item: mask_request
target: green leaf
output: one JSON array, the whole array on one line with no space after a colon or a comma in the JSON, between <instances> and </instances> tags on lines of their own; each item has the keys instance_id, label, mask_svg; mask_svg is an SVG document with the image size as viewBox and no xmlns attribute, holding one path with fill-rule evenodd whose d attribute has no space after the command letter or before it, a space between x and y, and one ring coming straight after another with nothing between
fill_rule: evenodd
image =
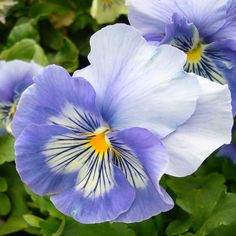
<instances>
[{"instance_id":1,"label":"green leaf","mask_svg":"<svg viewBox=\"0 0 236 236\"><path fill-rule=\"evenodd\" d=\"M236 194L226 192L225 179L222 175L215 173L208 174L207 176L203 175L191 176L180 179L174 178L170 178L167 182L168 186L173 190L177 197L176 202L181 208L189 214L192 225L193 232L196 232L196 236L204 236L209 234L214 231L223 226L227 226L235 222L236 216ZM184 225L181 226L181 222L179 222L181 227L184 227ZM187 229L189 226L187 223ZM173 222L170 224L174 224Z\"/></svg>"},{"instance_id":2,"label":"green leaf","mask_svg":"<svg viewBox=\"0 0 236 236\"><path fill-rule=\"evenodd\" d=\"M11 47L10 48L3 51L0 56L2 58L0 59L9 60L19 59L29 61L33 60L37 63L43 65L47 65L48 63L47 57L46 56L43 50L34 40L30 39L24 39L16 43Z\"/></svg>"},{"instance_id":3,"label":"green leaf","mask_svg":"<svg viewBox=\"0 0 236 236\"><path fill-rule=\"evenodd\" d=\"M57 30L53 27L51 25L47 20L44 25L43 23L41 27L41 33L40 31L42 38L42 44L47 47L54 50L59 50L63 47L64 41L64 34Z\"/></svg>"},{"instance_id":4,"label":"green leaf","mask_svg":"<svg viewBox=\"0 0 236 236\"><path fill-rule=\"evenodd\" d=\"M5 136L0 136L0 165L1 165L6 162L10 162L14 160L14 138L10 135L3 135Z\"/></svg>"},{"instance_id":5,"label":"green leaf","mask_svg":"<svg viewBox=\"0 0 236 236\"><path fill-rule=\"evenodd\" d=\"M196 177L192 176L187 177L183 178L172 178L167 181L168 186L174 191L177 196L176 202L183 210L187 212L191 215L192 225L195 230L197 229L205 222L209 215L215 207L222 195L226 191L226 187L224 184L225 180L223 176L219 174L213 173L209 175L201 177L201 176Z\"/></svg>"},{"instance_id":6,"label":"green leaf","mask_svg":"<svg viewBox=\"0 0 236 236\"><path fill-rule=\"evenodd\" d=\"M34 193L26 186L25 187L26 191L30 196L33 202L34 203L30 205L34 207L34 208L38 208L42 214L44 214L48 215L62 219L64 219L64 215L57 210L49 199L49 197L45 196L43 197L38 195Z\"/></svg>"},{"instance_id":7,"label":"green leaf","mask_svg":"<svg viewBox=\"0 0 236 236\"><path fill-rule=\"evenodd\" d=\"M81 224L77 222L70 220L69 219L66 223L64 231L62 235L63 236L72 236L76 235L85 236L95 236L93 235L100 236L121 236L119 235L126 236L135 236L135 234L133 230L129 228L127 224L117 223L111 223L93 224L89 225Z\"/></svg>"},{"instance_id":8,"label":"green leaf","mask_svg":"<svg viewBox=\"0 0 236 236\"><path fill-rule=\"evenodd\" d=\"M23 215L24 220L31 226L38 228L40 227L40 224L43 219L34 215L28 214L24 214L26 215Z\"/></svg>"},{"instance_id":9,"label":"green leaf","mask_svg":"<svg viewBox=\"0 0 236 236\"><path fill-rule=\"evenodd\" d=\"M228 193L227 194L223 194L223 195L220 200L211 212L207 219L201 227L197 233L196 236L203 236L208 234L212 232L212 231L222 227L223 226L228 226L235 222L236 216L236 194Z\"/></svg>"},{"instance_id":10,"label":"green leaf","mask_svg":"<svg viewBox=\"0 0 236 236\"><path fill-rule=\"evenodd\" d=\"M69 72L73 72L74 70L78 68L78 55L79 53L77 48L71 40L67 38L64 39L64 44L60 51L59 50L53 59L53 62L62 66L68 70Z\"/></svg>"},{"instance_id":11,"label":"green leaf","mask_svg":"<svg viewBox=\"0 0 236 236\"><path fill-rule=\"evenodd\" d=\"M44 236L54 236L57 232L61 225L60 221L58 219L50 217L46 220L40 222L41 235L42 234Z\"/></svg>"},{"instance_id":12,"label":"green leaf","mask_svg":"<svg viewBox=\"0 0 236 236\"><path fill-rule=\"evenodd\" d=\"M11 46L17 42L27 38L32 39L34 39L37 43L39 40L39 35L37 30L36 27L35 21L32 20L27 22L14 26L10 33L8 37L7 45L8 47Z\"/></svg>"},{"instance_id":13,"label":"green leaf","mask_svg":"<svg viewBox=\"0 0 236 236\"><path fill-rule=\"evenodd\" d=\"M148 220L138 223L131 224L129 225L135 232L137 236L144 236L148 235L153 236L158 236L157 231L155 227L154 220L153 222L150 218L150 220Z\"/></svg>"},{"instance_id":14,"label":"green leaf","mask_svg":"<svg viewBox=\"0 0 236 236\"><path fill-rule=\"evenodd\" d=\"M236 229L236 220L235 222L231 224L226 226L222 226L212 231L208 236L229 236L233 235L231 236L235 235Z\"/></svg>"},{"instance_id":15,"label":"green leaf","mask_svg":"<svg viewBox=\"0 0 236 236\"><path fill-rule=\"evenodd\" d=\"M180 219L172 221L168 226L166 230L166 234L169 235L178 235L182 234L186 232L190 229L191 225L191 221L190 218L186 218L188 219Z\"/></svg>"},{"instance_id":16,"label":"green leaf","mask_svg":"<svg viewBox=\"0 0 236 236\"><path fill-rule=\"evenodd\" d=\"M70 9L70 6L68 6L67 1L64 1L64 4L60 4L60 3L58 0L54 2L51 0L49 1L41 1L40 3L36 2L34 3L30 9L29 13L29 17L41 19L39 18L45 18L49 16L54 13L57 13L61 15L65 15Z\"/></svg>"},{"instance_id":17,"label":"green leaf","mask_svg":"<svg viewBox=\"0 0 236 236\"><path fill-rule=\"evenodd\" d=\"M8 197L5 193L0 193L0 215L4 216L8 215L11 209L11 203Z\"/></svg>"},{"instance_id":18,"label":"green leaf","mask_svg":"<svg viewBox=\"0 0 236 236\"><path fill-rule=\"evenodd\" d=\"M7 220L2 226L1 224L0 231L0 235L9 235L9 234L17 232L22 230L26 228L27 228L28 225L27 224L22 217L12 216L7 219Z\"/></svg>"},{"instance_id":19,"label":"green leaf","mask_svg":"<svg viewBox=\"0 0 236 236\"><path fill-rule=\"evenodd\" d=\"M0 175L0 192L6 192L7 191L8 187L6 180L2 177Z\"/></svg>"},{"instance_id":20,"label":"green leaf","mask_svg":"<svg viewBox=\"0 0 236 236\"><path fill-rule=\"evenodd\" d=\"M1 166L0 167L0 172L7 182L8 186L8 190L7 193L9 198L10 198L12 206L11 215L19 217L23 214L27 213L28 210L25 199L26 199L26 193L24 189L24 186L17 173L15 167L13 163L8 163Z\"/></svg>"}]
</instances>

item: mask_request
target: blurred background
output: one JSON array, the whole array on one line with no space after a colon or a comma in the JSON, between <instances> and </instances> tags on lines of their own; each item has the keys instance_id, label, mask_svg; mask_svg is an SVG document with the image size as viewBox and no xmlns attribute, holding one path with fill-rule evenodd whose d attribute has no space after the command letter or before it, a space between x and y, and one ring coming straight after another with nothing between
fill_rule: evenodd
<instances>
[{"instance_id":1,"label":"blurred background","mask_svg":"<svg viewBox=\"0 0 236 236\"><path fill-rule=\"evenodd\" d=\"M40 197L30 191L21 181L16 171L14 161L14 139L9 135L1 135L0 140L0 235L10 235L77 236L157 236L165 235L195 236L236 236L236 165L225 157L219 158L213 154L200 168L194 175L183 178L177 178L166 176L162 177L162 185L171 195L175 201L176 205L173 210L163 213L144 222L132 224L112 223L107 223L91 225L83 225L57 211L47 197ZM56 64L63 66L71 73L76 69L85 67L88 63L87 56L89 52L89 39L92 34L107 24L118 23L128 23L127 10L122 0L23 0L16 1L9 0L0 0L0 60L6 60L21 59L27 61L33 60L41 65Z\"/></svg>"}]
</instances>

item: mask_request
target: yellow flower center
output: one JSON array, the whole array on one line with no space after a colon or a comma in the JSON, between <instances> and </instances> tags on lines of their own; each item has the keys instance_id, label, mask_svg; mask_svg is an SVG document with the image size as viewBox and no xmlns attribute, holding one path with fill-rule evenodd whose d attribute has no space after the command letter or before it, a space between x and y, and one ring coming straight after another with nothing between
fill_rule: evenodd
<instances>
[{"instance_id":1,"label":"yellow flower center","mask_svg":"<svg viewBox=\"0 0 236 236\"><path fill-rule=\"evenodd\" d=\"M190 62L199 62L201 60L202 52L201 44L198 44L198 46L190 51L187 52L187 61Z\"/></svg>"},{"instance_id":2,"label":"yellow flower center","mask_svg":"<svg viewBox=\"0 0 236 236\"><path fill-rule=\"evenodd\" d=\"M103 153L107 152L107 151L111 146L111 145L107 137L106 138L106 133L110 130L108 129L103 129L99 131L98 131L91 136L91 138L89 142L89 146L93 149L98 153Z\"/></svg>"}]
</instances>

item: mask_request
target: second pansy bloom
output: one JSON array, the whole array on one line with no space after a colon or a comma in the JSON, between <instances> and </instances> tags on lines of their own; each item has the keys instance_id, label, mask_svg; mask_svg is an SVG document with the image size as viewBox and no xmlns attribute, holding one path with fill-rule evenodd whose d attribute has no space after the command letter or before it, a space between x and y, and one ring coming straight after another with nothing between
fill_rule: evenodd
<instances>
[{"instance_id":1,"label":"second pansy bloom","mask_svg":"<svg viewBox=\"0 0 236 236\"><path fill-rule=\"evenodd\" d=\"M129 6L129 19L131 24L141 31L146 39L154 44L170 44L184 51L187 55L187 60L184 67L187 72L193 72L210 80L218 82L222 84L228 83L230 88L232 97L233 113L236 114L236 84L235 75L236 71L235 67L236 63L236 0L144 0L125 0Z\"/></svg>"},{"instance_id":2,"label":"second pansy bloom","mask_svg":"<svg viewBox=\"0 0 236 236\"><path fill-rule=\"evenodd\" d=\"M49 66L24 93L20 101L12 126L16 140L16 161L17 169L23 181L35 192L42 195L53 194L52 201L59 210L83 223L96 223L105 221L132 222L142 221L150 217L173 207L173 201L159 184L160 179L164 173L179 176L185 176L195 171L205 158L224 143L230 142L230 132L232 125L231 103L230 94L227 87L206 80L196 75L184 72L183 67L186 61L186 55L176 48L169 46L156 47L148 44L142 36L132 27L119 24L113 26L109 26L96 33L91 40L91 51L89 55L90 66L74 74L73 79L63 68L56 66Z\"/></svg>"}]
</instances>

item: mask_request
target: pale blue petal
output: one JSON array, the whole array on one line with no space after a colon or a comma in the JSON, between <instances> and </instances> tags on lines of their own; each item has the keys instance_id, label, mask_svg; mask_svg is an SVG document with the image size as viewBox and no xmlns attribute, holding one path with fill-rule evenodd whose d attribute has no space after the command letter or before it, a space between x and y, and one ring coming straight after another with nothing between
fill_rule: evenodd
<instances>
[{"instance_id":1,"label":"pale blue petal","mask_svg":"<svg viewBox=\"0 0 236 236\"><path fill-rule=\"evenodd\" d=\"M74 78L73 80L64 68L57 66L49 66L42 71L42 75L37 79L35 84L30 87L24 92L18 105L18 108L13 120L12 127L14 136L18 137L19 135L26 126L32 123L38 124L59 124L66 127L76 127L76 120L81 119L78 115L82 108L82 113L86 112L90 113L90 116L98 116L98 112L95 103L96 94L90 84L82 78Z\"/></svg>"},{"instance_id":2,"label":"pale blue petal","mask_svg":"<svg viewBox=\"0 0 236 236\"><path fill-rule=\"evenodd\" d=\"M130 7L129 17L131 24L138 28L144 35L153 35L158 38L163 32L164 27L163 24L167 24L171 23L171 20L174 13L177 13L179 16L186 17L189 23L193 23L198 29L200 33L201 37L208 37L212 35L220 29L224 25L227 7L227 0L161 0L144 0L146 1L138 0L127 0L127 2ZM155 34L155 25L156 23L156 28L160 26L159 30Z\"/></svg>"},{"instance_id":3,"label":"pale blue petal","mask_svg":"<svg viewBox=\"0 0 236 236\"><path fill-rule=\"evenodd\" d=\"M213 35L212 34L211 40L213 41L225 39L225 40L230 39L236 39L236 0L228 0L226 17L225 18L226 21L224 25Z\"/></svg>"},{"instance_id":4,"label":"pale blue petal","mask_svg":"<svg viewBox=\"0 0 236 236\"><path fill-rule=\"evenodd\" d=\"M114 158L114 164L118 166L123 172L130 183L135 189L136 195L133 203L129 210L121 215L113 221L120 222L124 222L129 223L142 221L160 213L170 210L173 206L173 202L169 195L160 187L159 182L162 176L165 172L168 165L169 159L167 152L157 137L145 129L136 128L133 128L110 134L110 141L113 147L119 154L118 156Z\"/></svg>"},{"instance_id":5,"label":"pale blue petal","mask_svg":"<svg viewBox=\"0 0 236 236\"><path fill-rule=\"evenodd\" d=\"M185 124L181 126L174 132L162 140L170 156L169 166L166 173L172 175L181 177L192 174L211 153L221 146L230 142L231 138L231 130L233 123L230 94L227 85L224 86L197 76L193 75L199 83L201 87L202 93L198 102L196 110L194 114Z\"/></svg>"},{"instance_id":6,"label":"pale blue petal","mask_svg":"<svg viewBox=\"0 0 236 236\"><path fill-rule=\"evenodd\" d=\"M133 27L120 24L109 26L96 33L91 40L91 50L89 57L91 65L83 70L75 72L74 76L81 76L90 82L94 88L97 94L97 102L98 108L106 122L114 129L120 130L133 127L143 127L149 129L162 136L164 136L175 130L179 125L183 123L193 114L199 94L199 89L198 84L195 79L191 79L187 74L183 73L183 67L186 61L186 55L178 49L167 45L157 48L148 44Z\"/></svg>"},{"instance_id":7,"label":"pale blue petal","mask_svg":"<svg viewBox=\"0 0 236 236\"><path fill-rule=\"evenodd\" d=\"M42 71L42 67L39 65L33 62L30 63L18 60L14 60L12 61L7 62L3 62L1 63L0 72L0 102L2 101L6 101L13 102L14 98L14 96L16 96L22 93L27 87L33 83L33 77L38 75Z\"/></svg>"},{"instance_id":8,"label":"pale blue petal","mask_svg":"<svg viewBox=\"0 0 236 236\"><path fill-rule=\"evenodd\" d=\"M107 221L111 221L118 217L122 213L128 210L134 200L135 194L134 190L125 178L122 172L118 168L114 167L110 167L113 171L112 177L114 184L113 188L108 191L101 196L96 196L92 194L89 196L85 196L84 192L75 188L71 189L64 193L51 197L52 202L54 203L57 208L65 214L70 216L81 223L91 224L104 222Z\"/></svg>"}]
</instances>

